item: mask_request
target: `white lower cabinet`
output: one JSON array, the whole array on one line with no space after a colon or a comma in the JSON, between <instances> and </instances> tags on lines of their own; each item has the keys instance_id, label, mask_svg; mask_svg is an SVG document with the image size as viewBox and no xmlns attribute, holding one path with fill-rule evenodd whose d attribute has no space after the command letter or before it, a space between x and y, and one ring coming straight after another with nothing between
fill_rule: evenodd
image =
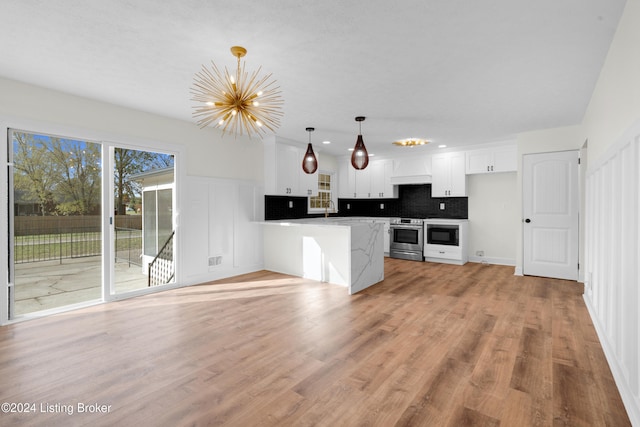
<instances>
[{"instance_id":1,"label":"white lower cabinet","mask_svg":"<svg viewBox=\"0 0 640 427\"><path fill-rule=\"evenodd\" d=\"M434 245L426 245L425 256L429 258L447 259L451 260L462 261L462 250L460 246Z\"/></svg>"}]
</instances>

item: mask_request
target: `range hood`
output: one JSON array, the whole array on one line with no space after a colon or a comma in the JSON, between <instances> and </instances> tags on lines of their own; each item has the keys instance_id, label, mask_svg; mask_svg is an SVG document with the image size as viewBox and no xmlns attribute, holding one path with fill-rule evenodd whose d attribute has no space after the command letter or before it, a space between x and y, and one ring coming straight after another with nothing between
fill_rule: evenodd
<instances>
[{"instance_id":1,"label":"range hood","mask_svg":"<svg viewBox=\"0 0 640 427\"><path fill-rule=\"evenodd\" d=\"M428 184L432 183L432 175L410 175L406 176L391 176L391 184L395 185L414 184Z\"/></svg>"},{"instance_id":2,"label":"range hood","mask_svg":"<svg viewBox=\"0 0 640 427\"><path fill-rule=\"evenodd\" d=\"M430 156L420 156L414 157L398 158L394 159L394 165L392 174L390 180L392 185L413 184L427 184L432 183L431 168L431 160Z\"/></svg>"}]
</instances>

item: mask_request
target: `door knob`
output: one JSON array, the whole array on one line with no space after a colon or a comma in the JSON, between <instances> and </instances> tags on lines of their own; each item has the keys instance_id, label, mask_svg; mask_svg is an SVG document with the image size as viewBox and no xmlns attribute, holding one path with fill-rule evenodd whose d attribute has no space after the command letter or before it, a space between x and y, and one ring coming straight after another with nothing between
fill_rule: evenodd
<instances>
[{"instance_id":1,"label":"door knob","mask_svg":"<svg viewBox=\"0 0 640 427\"><path fill-rule=\"evenodd\" d=\"M525 220L526 223L530 223L532 221L528 218L526 219Z\"/></svg>"}]
</instances>

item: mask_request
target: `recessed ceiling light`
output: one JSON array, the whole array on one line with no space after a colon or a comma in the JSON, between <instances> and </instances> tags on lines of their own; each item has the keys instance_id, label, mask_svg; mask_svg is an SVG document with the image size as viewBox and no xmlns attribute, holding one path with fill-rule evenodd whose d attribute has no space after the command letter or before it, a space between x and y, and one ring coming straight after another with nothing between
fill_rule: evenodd
<instances>
[{"instance_id":1,"label":"recessed ceiling light","mask_svg":"<svg viewBox=\"0 0 640 427\"><path fill-rule=\"evenodd\" d=\"M330 141L326 140L321 143L325 144L329 144L332 142Z\"/></svg>"},{"instance_id":2,"label":"recessed ceiling light","mask_svg":"<svg viewBox=\"0 0 640 427\"><path fill-rule=\"evenodd\" d=\"M440 144L439 146L438 144L438 148L445 148L448 146L444 144Z\"/></svg>"}]
</instances>

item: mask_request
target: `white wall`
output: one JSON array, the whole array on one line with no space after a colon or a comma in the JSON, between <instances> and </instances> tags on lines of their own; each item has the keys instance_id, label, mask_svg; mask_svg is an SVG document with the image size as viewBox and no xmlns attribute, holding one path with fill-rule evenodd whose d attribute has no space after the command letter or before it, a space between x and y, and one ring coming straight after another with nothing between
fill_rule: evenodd
<instances>
[{"instance_id":1,"label":"white wall","mask_svg":"<svg viewBox=\"0 0 640 427\"><path fill-rule=\"evenodd\" d=\"M516 181L517 175L515 172L467 175L469 229L468 250L469 260L473 262L480 262L484 260L492 264L515 265L516 257L516 243L519 226L519 217L520 207L517 202L517 188ZM476 256L476 251L484 251L484 257Z\"/></svg>"},{"instance_id":2,"label":"white wall","mask_svg":"<svg viewBox=\"0 0 640 427\"><path fill-rule=\"evenodd\" d=\"M640 55L638 55L638 48L640 41L640 0L628 0L602 70L583 120L584 134L589 138L589 158L595 162L613 142L618 140L625 131L636 122L640 116Z\"/></svg>"},{"instance_id":3,"label":"white wall","mask_svg":"<svg viewBox=\"0 0 640 427\"><path fill-rule=\"evenodd\" d=\"M261 139L242 137L235 138L231 135L222 136L221 132L212 128L201 129L194 123L164 117L26 84L6 79L0 77L0 116L8 117L10 126L12 117L50 123L62 127L87 129L106 140L119 141L143 140L159 144L175 144L183 146L186 151L186 175L247 179L263 182L263 156ZM39 129L26 129L34 131Z\"/></svg>"},{"instance_id":4,"label":"white wall","mask_svg":"<svg viewBox=\"0 0 640 427\"><path fill-rule=\"evenodd\" d=\"M187 255L183 256L182 273L183 284L195 284L259 270L263 268L263 243L261 226L258 222L264 220L264 188L252 181L231 180L215 178L187 177L185 198L188 208L183 210L181 222L186 225L183 234L188 247L183 250ZM218 263L209 266L209 258L217 258Z\"/></svg>"},{"instance_id":5,"label":"white wall","mask_svg":"<svg viewBox=\"0 0 640 427\"><path fill-rule=\"evenodd\" d=\"M628 0L627 4L583 121L583 133L588 142L588 157L586 227L586 257L585 300L617 385L633 425L640 425L640 316L637 311L640 306L640 259L639 242L640 160L640 57L637 50L640 45L640 0Z\"/></svg>"}]
</instances>

